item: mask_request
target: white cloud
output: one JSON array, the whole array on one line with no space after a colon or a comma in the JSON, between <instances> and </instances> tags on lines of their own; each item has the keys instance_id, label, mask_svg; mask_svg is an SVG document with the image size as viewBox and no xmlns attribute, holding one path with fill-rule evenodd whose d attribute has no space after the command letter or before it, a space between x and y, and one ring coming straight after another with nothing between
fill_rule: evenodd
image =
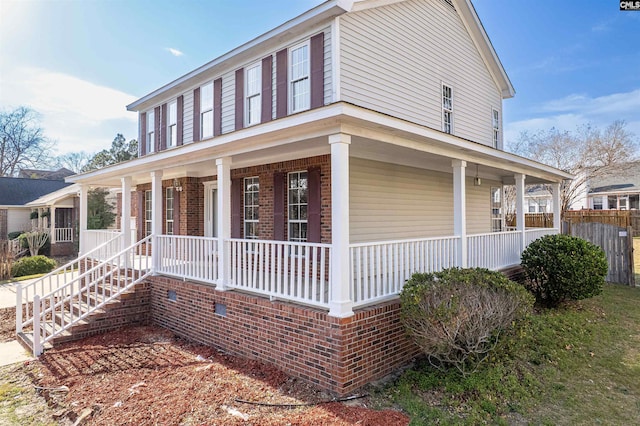
<instances>
[{"instance_id":1,"label":"white cloud","mask_svg":"<svg viewBox=\"0 0 640 426\"><path fill-rule=\"evenodd\" d=\"M136 97L108 87L102 86L68 75L37 68L22 67L0 74L0 103L4 107L28 106L41 114L44 132L46 136L57 141L58 153L81 151L94 152L109 147L116 134L121 133L128 139L137 138L137 117L135 113L126 111L126 105L134 101Z\"/></svg>"},{"instance_id":2,"label":"white cloud","mask_svg":"<svg viewBox=\"0 0 640 426\"><path fill-rule=\"evenodd\" d=\"M183 56L184 54L183 52L174 48L169 47L164 49L169 52L174 56L177 57Z\"/></svg>"},{"instance_id":3,"label":"white cloud","mask_svg":"<svg viewBox=\"0 0 640 426\"><path fill-rule=\"evenodd\" d=\"M581 125L590 124L603 128L616 120L624 120L627 124L627 129L640 138L640 100L640 88L629 92L612 94L595 97L591 97L585 94L573 94L562 98L549 101L539 107L532 118L510 123L505 126L505 140L516 140L522 131L536 132L542 130L548 130L554 127L560 130L572 131Z\"/></svg>"}]
</instances>

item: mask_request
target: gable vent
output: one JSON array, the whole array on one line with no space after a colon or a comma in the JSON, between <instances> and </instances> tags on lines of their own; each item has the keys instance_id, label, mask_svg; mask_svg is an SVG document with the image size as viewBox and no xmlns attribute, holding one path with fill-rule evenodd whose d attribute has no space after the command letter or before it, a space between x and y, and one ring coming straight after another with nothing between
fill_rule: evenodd
<instances>
[{"instance_id":1,"label":"gable vent","mask_svg":"<svg viewBox=\"0 0 640 426\"><path fill-rule=\"evenodd\" d=\"M446 3L449 6L454 10L455 10L455 8L453 4L452 0L443 0L445 4Z\"/></svg>"}]
</instances>

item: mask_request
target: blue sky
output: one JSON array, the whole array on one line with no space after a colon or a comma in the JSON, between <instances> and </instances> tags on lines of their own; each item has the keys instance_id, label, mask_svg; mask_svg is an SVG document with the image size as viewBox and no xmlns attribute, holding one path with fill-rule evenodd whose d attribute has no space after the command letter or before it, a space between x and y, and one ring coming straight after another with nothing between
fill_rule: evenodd
<instances>
[{"instance_id":1,"label":"blue sky","mask_svg":"<svg viewBox=\"0 0 640 426\"><path fill-rule=\"evenodd\" d=\"M40 112L45 133L57 141L58 153L83 150L91 153L108 147L116 133L123 133L127 139L136 138L136 114L125 111L127 104L220 55L319 4L323 0L216 0L212 1L176 0L0 0L0 108L28 105ZM516 138L522 130L546 130L553 127L573 131L578 125L590 123L603 127L615 119L626 119L629 128L640 138L640 34L640 12L620 12L618 0L590 0L562 2L555 0L475 0L474 4L488 34L516 89L516 98L504 101L505 138Z\"/></svg>"}]
</instances>

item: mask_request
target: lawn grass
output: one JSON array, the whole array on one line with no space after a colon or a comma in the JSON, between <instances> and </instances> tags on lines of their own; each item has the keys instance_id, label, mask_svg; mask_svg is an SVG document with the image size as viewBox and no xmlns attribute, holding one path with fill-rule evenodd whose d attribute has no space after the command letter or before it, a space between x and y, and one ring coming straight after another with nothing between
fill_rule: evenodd
<instances>
[{"instance_id":1,"label":"lawn grass","mask_svg":"<svg viewBox=\"0 0 640 426\"><path fill-rule=\"evenodd\" d=\"M601 295L585 301L569 304L554 310L542 310L531 316L514 334L516 338L498 348L495 354L475 373L463 378L456 372L444 373L434 369L425 361L419 362L393 383L376 393L376 400L381 406L392 404L400 407L412 417L412 425L439 424L640 424L640 288L608 284Z\"/></svg>"}]
</instances>

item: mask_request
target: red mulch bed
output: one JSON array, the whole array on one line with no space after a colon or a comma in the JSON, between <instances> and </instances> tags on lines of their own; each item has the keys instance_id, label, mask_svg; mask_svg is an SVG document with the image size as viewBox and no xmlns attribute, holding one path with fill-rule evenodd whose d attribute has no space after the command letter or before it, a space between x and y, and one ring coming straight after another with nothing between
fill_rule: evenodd
<instances>
[{"instance_id":1,"label":"red mulch bed","mask_svg":"<svg viewBox=\"0 0 640 426\"><path fill-rule=\"evenodd\" d=\"M16 307L10 308L0 308L0 343L5 342L11 341L16 339Z\"/></svg>"},{"instance_id":2,"label":"red mulch bed","mask_svg":"<svg viewBox=\"0 0 640 426\"><path fill-rule=\"evenodd\" d=\"M210 347L192 344L176 337L169 331L156 327L132 327L59 346L46 352L40 359L40 367L36 373L40 386L49 387L67 386L69 390L63 404L77 414L89 407L94 412L88 424L99 425L355 425L384 426L406 425L410 422L406 415L393 410L377 411L367 408L367 398L352 400L349 404L337 402L321 403L331 399L329 395L303 382L289 377L279 370L261 362L223 354ZM319 404L306 407L278 407L246 404L237 400L276 404Z\"/></svg>"}]
</instances>

